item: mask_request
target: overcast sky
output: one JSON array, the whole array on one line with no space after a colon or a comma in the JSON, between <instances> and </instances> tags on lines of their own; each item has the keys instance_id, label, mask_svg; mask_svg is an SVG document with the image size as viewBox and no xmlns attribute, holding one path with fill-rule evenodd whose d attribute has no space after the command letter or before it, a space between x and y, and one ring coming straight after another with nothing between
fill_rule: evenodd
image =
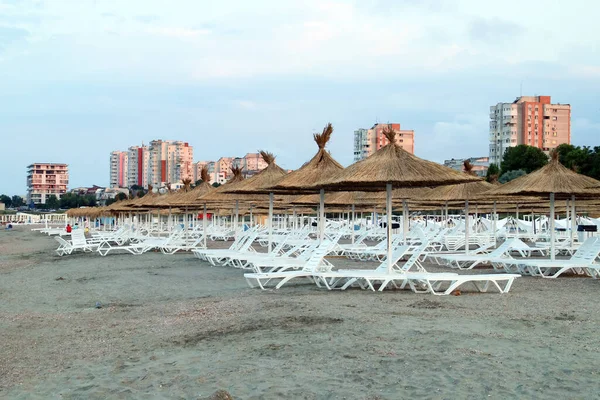
<instances>
[{"instance_id":1,"label":"overcast sky","mask_svg":"<svg viewBox=\"0 0 600 400\"><path fill-rule=\"evenodd\" d=\"M577 145L600 145L600 56L598 47L600 3L586 0L557 1L403 0L312 1L114 0L0 0L0 193L26 194L26 166L33 162L61 162L70 164L71 187L109 184L109 152L156 139L184 140L194 146L195 161L242 155L262 148L274 152L281 167L295 169L317 151L311 135L330 121L335 128L329 148L335 158L345 165L352 162L353 130L361 127L368 128L376 122L399 122L404 129L415 129L416 155L438 162L451 158L488 155L489 106L514 100L522 91L524 95L551 95L554 102L572 104L572 140Z\"/></svg>"}]
</instances>

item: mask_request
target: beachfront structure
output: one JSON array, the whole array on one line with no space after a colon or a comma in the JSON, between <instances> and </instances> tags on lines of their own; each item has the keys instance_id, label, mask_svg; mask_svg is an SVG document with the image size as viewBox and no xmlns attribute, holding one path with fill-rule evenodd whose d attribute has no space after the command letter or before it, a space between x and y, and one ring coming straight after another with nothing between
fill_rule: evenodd
<instances>
[{"instance_id":1,"label":"beachfront structure","mask_svg":"<svg viewBox=\"0 0 600 400\"><path fill-rule=\"evenodd\" d=\"M561 144L570 144L571 140L570 126L571 122L571 106L567 104L551 104L551 96L521 96L511 103L500 103L490 107L489 146L489 155L490 163L494 163L499 165L507 148L523 144L536 147L547 153Z\"/></svg>"},{"instance_id":2,"label":"beachfront structure","mask_svg":"<svg viewBox=\"0 0 600 400\"><path fill-rule=\"evenodd\" d=\"M128 188L135 185L142 187L147 188L149 182L148 175L148 170L150 163L150 154L147 146L142 145L140 146L131 146L128 150L128 161L127 184Z\"/></svg>"},{"instance_id":3,"label":"beachfront structure","mask_svg":"<svg viewBox=\"0 0 600 400\"><path fill-rule=\"evenodd\" d=\"M354 162L359 161L368 157L389 143L382 131L386 128L390 128L396 132L396 143L409 153L414 154L414 130L401 130L400 123L390 123L384 124L376 123L372 128L368 129L361 128L354 131Z\"/></svg>"},{"instance_id":4,"label":"beachfront structure","mask_svg":"<svg viewBox=\"0 0 600 400\"><path fill-rule=\"evenodd\" d=\"M479 176L486 176L489 166L489 157L472 157L463 159L462 158L456 159L445 160L443 165L455 170L462 171L464 170L464 162L468 161L473 167L471 171L475 173Z\"/></svg>"},{"instance_id":5,"label":"beachfront structure","mask_svg":"<svg viewBox=\"0 0 600 400\"><path fill-rule=\"evenodd\" d=\"M232 167L237 167L241 168L243 176L248 177L253 176L267 167L267 164L259 153L248 153L243 157L222 157L217 160L219 161L199 161L193 165L194 176L193 181L195 182L200 180L200 172L205 165L208 167L208 173L212 183L216 183L223 184L233 177L231 170Z\"/></svg>"},{"instance_id":6,"label":"beachfront structure","mask_svg":"<svg viewBox=\"0 0 600 400\"><path fill-rule=\"evenodd\" d=\"M161 140L154 140L150 142L148 149L149 151L149 167L148 174L149 183L156 187L161 187L167 184L175 184L185 179L193 179L193 147L186 142L169 140L165 141Z\"/></svg>"},{"instance_id":7,"label":"beachfront structure","mask_svg":"<svg viewBox=\"0 0 600 400\"><path fill-rule=\"evenodd\" d=\"M69 181L68 164L46 163L34 163L28 166L27 181L27 204L44 205L50 195L55 195L58 199L66 192Z\"/></svg>"},{"instance_id":8,"label":"beachfront structure","mask_svg":"<svg viewBox=\"0 0 600 400\"><path fill-rule=\"evenodd\" d=\"M110 187L128 187L128 151L112 151L110 157Z\"/></svg>"}]
</instances>

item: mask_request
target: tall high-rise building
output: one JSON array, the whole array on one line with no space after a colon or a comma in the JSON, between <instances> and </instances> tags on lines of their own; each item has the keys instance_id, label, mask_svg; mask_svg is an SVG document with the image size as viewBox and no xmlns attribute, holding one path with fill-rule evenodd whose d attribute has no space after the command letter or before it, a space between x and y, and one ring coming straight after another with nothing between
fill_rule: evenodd
<instances>
[{"instance_id":1,"label":"tall high-rise building","mask_svg":"<svg viewBox=\"0 0 600 400\"><path fill-rule=\"evenodd\" d=\"M361 128L354 131L354 161L359 161L366 158L374 153L381 148L388 144L389 142L383 133L384 129L388 128L393 130L397 133L396 138L396 143L409 153L414 154L414 130L401 130L399 123L393 123L383 124L377 123L370 129Z\"/></svg>"},{"instance_id":2,"label":"tall high-rise building","mask_svg":"<svg viewBox=\"0 0 600 400\"><path fill-rule=\"evenodd\" d=\"M143 146L131 146L128 150L128 171L127 186L130 187L135 185L143 187L147 187L149 183L148 173L150 162L150 154L147 146L141 145Z\"/></svg>"},{"instance_id":3,"label":"tall high-rise building","mask_svg":"<svg viewBox=\"0 0 600 400\"><path fill-rule=\"evenodd\" d=\"M112 151L110 157L110 187L114 188L117 187L128 187L128 151Z\"/></svg>"},{"instance_id":4,"label":"tall high-rise building","mask_svg":"<svg viewBox=\"0 0 600 400\"><path fill-rule=\"evenodd\" d=\"M561 144L570 144L571 140L570 124L571 120L571 108L569 104L551 104L551 96L521 96L511 103L499 103L495 106L490 106L489 149L490 164L500 164L507 148L523 144L536 147L547 153Z\"/></svg>"},{"instance_id":5,"label":"tall high-rise building","mask_svg":"<svg viewBox=\"0 0 600 400\"><path fill-rule=\"evenodd\" d=\"M34 163L28 166L27 185L27 204L33 203L36 205L45 204L50 195L55 195L58 199L66 192L69 181L68 164L44 163Z\"/></svg>"},{"instance_id":6,"label":"tall high-rise building","mask_svg":"<svg viewBox=\"0 0 600 400\"><path fill-rule=\"evenodd\" d=\"M149 183L157 187L162 186L168 183L175 183L180 182L184 179L193 179L194 175L193 168L193 148L187 142L177 141L171 141L155 140L150 142L149 149L150 156L149 165Z\"/></svg>"}]
</instances>

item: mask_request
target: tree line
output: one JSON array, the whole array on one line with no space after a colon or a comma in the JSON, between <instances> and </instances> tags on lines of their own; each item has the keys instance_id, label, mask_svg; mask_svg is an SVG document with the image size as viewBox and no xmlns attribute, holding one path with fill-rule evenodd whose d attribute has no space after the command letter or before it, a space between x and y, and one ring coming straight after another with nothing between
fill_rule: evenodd
<instances>
[{"instance_id":1,"label":"tree line","mask_svg":"<svg viewBox=\"0 0 600 400\"><path fill-rule=\"evenodd\" d=\"M499 166L495 164L490 164L487 174L487 180L490 182L497 180L501 183L505 183L514 179L532 172L542 167L547 164L549 160L547 155L540 149L536 147L525 145L519 145L507 149ZM600 146L591 147L587 146L576 146L569 144L561 144L556 149L559 155L559 160L564 166L584 175L600 180Z\"/></svg>"}]
</instances>

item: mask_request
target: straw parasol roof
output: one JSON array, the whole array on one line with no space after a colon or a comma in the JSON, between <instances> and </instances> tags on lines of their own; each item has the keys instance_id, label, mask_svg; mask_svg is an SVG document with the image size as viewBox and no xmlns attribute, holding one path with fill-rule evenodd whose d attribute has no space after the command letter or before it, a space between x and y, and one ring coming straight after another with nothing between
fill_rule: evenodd
<instances>
[{"instance_id":1,"label":"straw parasol roof","mask_svg":"<svg viewBox=\"0 0 600 400\"><path fill-rule=\"evenodd\" d=\"M590 189L600 187L600 181L594 179L577 173L563 166L558 159L558 152L553 151L551 161L543 167L529 174L518 178L482 194L488 198L493 198L499 196L515 195L546 196L554 192L556 198L569 198L574 195L580 198L596 198L600 197L600 189Z\"/></svg>"},{"instance_id":2,"label":"straw parasol roof","mask_svg":"<svg viewBox=\"0 0 600 400\"><path fill-rule=\"evenodd\" d=\"M240 183L234 187L230 187L224 190L223 193L252 194L266 194L272 191L267 189L277 184L288 173L275 163L275 156L271 153L264 151L259 151L263 159L267 163L267 167L257 174L250 178Z\"/></svg>"},{"instance_id":3,"label":"straw parasol roof","mask_svg":"<svg viewBox=\"0 0 600 400\"><path fill-rule=\"evenodd\" d=\"M490 190L497 186L482 180L480 181L451 185L441 186L434 189L428 194L427 199L429 201L439 201L443 202L450 201L464 201L472 199L482 193ZM468 161L464 161L464 173L471 176L476 176L473 170L473 165Z\"/></svg>"},{"instance_id":4,"label":"straw parasol roof","mask_svg":"<svg viewBox=\"0 0 600 400\"><path fill-rule=\"evenodd\" d=\"M321 134L314 134L314 139L318 146L318 151L314 157L297 170L288 174L278 181L276 185L270 188L274 193L301 194L315 192L315 189L310 190L306 188L307 184L322 180L330 176L343 170L343 166L336 161L324 148L329 141L333 130L331 123L328 123Z\"/></svg>"},{"instance_id":5,"label":"straw parasol roof","mask_svg":"<svg viewBox=\"0 0 600 400\"><path fill-rule=\"evenodd\" d=\"M222 191L225 194L233 194L232 198L242 203L250 204L254 206L266 206L270 203L266 194L272 193L270 188L287 174L287 172L275 164L275 155L264 151L259 152L267 164L267 167L257 174L250 178L245 180L234 186L230 186ZM286 204L293 200L296 196L286 195L278 195L274 197L274 204Z\"/></svg>"},{"instance_id":6,"label":"straw parasol roof","mask_svg":"<svg viewBox=\"0 0 600 400\"><path fill-rule=\"evenodd\" d=\"M471 182L482 180L479 178L470 176L433 162L421 159L403 149L396 142L396 132L387 128L384 133L390 143L379 150L364 160L355 163L325 180L309 185L310 188L324 188L328 190L348 190L381 191L387 184L391 184L394 188L411 187L427 187Z\"/></svg>"},{"instance_id":7,"label":"straw parasol roof","mask_svg":"<svg viewBox=\"0 0 600 400\"><path fill-rule=\"evenodd\" d=\"M194 204L198 205L204 203L234 203L235 201L240 199L240 196L232 194L225 193L225 191L238 185L245 180L242 174L242 169L236 166L232 166L231 169L233 176L228 182L209 192L203 194L197 197Z\"/></svg>"},{"instance_id":8,"label":"straw parasol roof","mask_svg":"<svg viewBox=\"0 0 600 400\"><path fill-rule=\"evenodd\" d=\"M179 194L179 196L170 201L169 205L181 207L190 206L198 206L197 198L203 196L216 190L210 183L210 176L208 172L208 168L205 164L201 171L201 180L203 181L194 188L190 190L190 186L188 184L188 190L185 191Z\"/></svg>"}]
</instances>

